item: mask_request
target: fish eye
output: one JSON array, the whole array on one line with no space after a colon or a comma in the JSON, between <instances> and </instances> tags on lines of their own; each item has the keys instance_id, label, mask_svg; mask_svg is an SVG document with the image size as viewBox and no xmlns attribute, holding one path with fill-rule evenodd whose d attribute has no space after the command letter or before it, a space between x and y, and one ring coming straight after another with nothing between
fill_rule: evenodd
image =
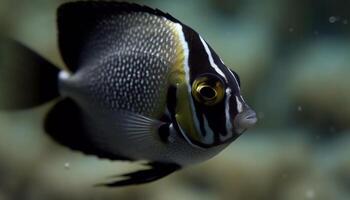
<instances>
[{"instance_id":1,"label":"fish eye","mask_svg":"<svg viewBox=\"0 0 350 200\"><path fill-rule=\"evenodd\" d=\"M202 76L196 79L193 84L192 87L192 93L196 101L202 104L211 106L216 104L220 102L223 98L224 94L224 87L222 81L218 78L214 76L206 75L208 76Z\"/></svg>"},{"instance_id":2,"label":"fish eye","mask_svg":"<svg viewBox=\"0 0 350 200\"><path fill-rule=\"evenodd\" d=\"M198 93L206 100L210 100L214 99L217 95L217 93L215 89L208 85L202 85L198 87L197 86Z\"/></svg>"}]
</instances>

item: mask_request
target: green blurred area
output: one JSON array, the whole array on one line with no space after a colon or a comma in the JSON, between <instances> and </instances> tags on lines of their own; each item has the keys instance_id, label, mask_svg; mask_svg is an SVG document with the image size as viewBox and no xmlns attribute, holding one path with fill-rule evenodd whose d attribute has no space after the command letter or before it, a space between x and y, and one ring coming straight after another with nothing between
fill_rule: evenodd
<instances>
[{"instance_id":1,"label":"green blurred area","mask_svg":"<svg viewBox=\"0 0 350 200\"><path fill-rule=\"evenodd\" d=\"M248 131L219 155L207 162L183 170L154 183L117 189L92 188L93 184L103 181L110 175L119 174L137 168L134 164L119 162L111 162L73 152L52 142L42 131L42 120L49 105L38 109L14 113L0 112L0 200L19 199L31 200L50 199L96 200L101 199L134 199L171 200L175 199L274 200L330 199L343 200L350 199L350 8L350 1L342 0L308 0L304 1L284 0L180 0L176 1L158 0L140 0L136 2L159 8L170 13L199 32L217 52L226 64L240 75L244 98L258 112L259 122L256 127ZM57 65L64 67L57 48L57 33L55 19L56 8L64 1L48 0L0 0L0 33L10 35L36 51Z\"/></svg>"}]
</instances>

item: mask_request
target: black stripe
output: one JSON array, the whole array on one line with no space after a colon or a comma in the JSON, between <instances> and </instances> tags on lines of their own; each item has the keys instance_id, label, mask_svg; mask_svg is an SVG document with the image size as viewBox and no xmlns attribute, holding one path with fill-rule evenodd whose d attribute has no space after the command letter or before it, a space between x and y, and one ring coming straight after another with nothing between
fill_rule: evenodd
<instances>
[{"instance_id":1,"label":"black stripe","mask_svg":"<svg viewBox=\"0 0 350 200\"><path fill-rule=\"evenodd\" d=\"M208 47L213 58L213 61L224 74L227 79L227 82L223 80L223 76L222 78L211 65L209 60L209 56L205 49L201 40L199 34L189 27L183 25L183 30L186 42L187 42L189 50L188 60L190 81L190 85L191 87L195 79L204 74L213 74L218 76L224 84L224 91L229 85L232 91L232 95L238 95L239 91L238 87L228 68L222 63L219 57L211 47L206 43ZM226 127L225 102L226 94L222 101L216 105L212 106L206 106L198 102L192 97L194 104L195 116L197 117L199 124L200 134L204 137L208 134L205 129L203 115L205 116L208 122L208 125L212 130L214 134L214 144L204 144L197 141L191 141L195 144L202 147L206 148L217 145L223 143L220 139L220 135L225 137L228 133ZM230 115L233 110L232 109L236 108L235 101L229 101L230 107Z\"/></svg>"},{"instance_id":2,"label":"black stripe","mask_svg":"<svg viewBox=\"0 0 350 200\"><path fill-rule=\"evenodd\" d=\"M177 88L173 86L169 86L167 93L167 106L170 116L170 120L179 136L185 139L180 129L176 119L176 113L175 111L177 103Z\"/></svg>"},{"instance_id":3,"label":"black stripe","mask_svg":"<svg viewBox=\"0 0 350 200\"><path fill-rule=\"evenodd\" d=\"M222 63L219 57L212 48L208 45L209 48L213 58L214 62L218 67L226 76L228 83L228 85L235 86L237 86L233 88L231 87L232 92L234 92L231 94L238 94L239 92L238 87L240 87L241 83L240 84L240 79L237 73L232 70L226 66ZM235 77L232 77L230 71L234 74ZM238 85L236 83L235 78L237 79Z\"/></svg>"},{"instance_id":4,"label":"black stripe","mask_svg":"<svg viewBox=\"0 0 350 200\"><path fill-rule=\"evenodd\" d=\"M188 58L188 62L190 74L190 84L192 84L194 80L195 79L199 76L204 73L212 73L216 74L215 70L211 67L207 52L206 52L204 47L200 39L200 37L198 33L189 27L185 25L183 25L183 31L185 38L186 41L188 45L189 53Z\"/></svg>"},{"instance_id":5,"label":"black stripe","mask_svg":"<svg viewBox=\"0 0 350 200\"><path fill-rule=\"evenodd\" d=\"M204 74L218 74L215 70L211 65L209 60L209 56L205 49L201 40L199 34L192 29L184 25L183 32L184 30L185 39L188 45L189 50L188 61L189 68L190 74L190 85L192 85L195 79ZM219 105L211 106L205 106L199 103L192 97L194 104L195 114L199 122L200 134L204 137L208 134L205 129L203 115L207 117L208 125L212 130L214 134L214 144L210 144L208 145L192 141L195 144L202 147L209 147L215 144L220 141L218 132L224 132L220 127L218 130L218 124L223 124L219 121L225 120L225 116L217 117L221 115L218 111L223 110L225 108ZM218 59L218 57L215 53L211 53L217 57L214 58Z\"/></svg>"}]
</instances>

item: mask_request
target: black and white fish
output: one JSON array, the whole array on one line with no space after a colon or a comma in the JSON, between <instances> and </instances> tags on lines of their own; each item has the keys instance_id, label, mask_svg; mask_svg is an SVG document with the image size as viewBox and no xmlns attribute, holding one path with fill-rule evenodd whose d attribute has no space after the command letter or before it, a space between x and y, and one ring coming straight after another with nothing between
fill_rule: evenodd
<instances>
[{"instance_id":1,"label":"black and white fish","mask_svg":"<svg viewBox=\"0 0 350 200\"><path fill-rule=\"evenodd\" d=\"M60 52L68 70L61 70L21 44L8 44L19 56L1 67L0 104L1 109L24 109L34 107L55 99L55 104L46 117L44 124L45 131L56 141L74 150L112 160L127 160L131 161L146 160L150 168L120 176L117 180L103 185L110 186L118 186L151 182L189 165L205 161L219 153L246 130L257 122L256 114L241 97L239 76L227 67L205 40L195 31L170 15L159 10L131 3L111 2L100 2L83 1L63 4L58 10L58 35Z\"/></svg>"}]
</instances>

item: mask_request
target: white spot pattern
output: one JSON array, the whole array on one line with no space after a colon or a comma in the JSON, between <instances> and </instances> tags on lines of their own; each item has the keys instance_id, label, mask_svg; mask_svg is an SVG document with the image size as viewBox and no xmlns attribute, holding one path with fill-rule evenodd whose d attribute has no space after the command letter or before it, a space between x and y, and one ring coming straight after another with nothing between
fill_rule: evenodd
<instances>
[{"instance_id":1,"label":"white spot pattern","mask_svg":"<svg viewBox=\"0 0 350 200\"><path fill-rule=\"evenodd\" d=\"M87 97L93 97L93 100L108 109L116 110L121 109L150 116L159 111L159 105L164 104L166 95L166 88L168 83L167 76L169 68L175 60L176 52L175 44L176 44L175 38L169 26L171 22L165 18L140 12L136 13L112 16L99 22L94 29L88 40L89 42L85 48L90 50L85 52L83 57L88 59L83 59L81 70L84 77L81 79L87 82L81 84L87 87Z\"/></svg>"}]
</instances>

